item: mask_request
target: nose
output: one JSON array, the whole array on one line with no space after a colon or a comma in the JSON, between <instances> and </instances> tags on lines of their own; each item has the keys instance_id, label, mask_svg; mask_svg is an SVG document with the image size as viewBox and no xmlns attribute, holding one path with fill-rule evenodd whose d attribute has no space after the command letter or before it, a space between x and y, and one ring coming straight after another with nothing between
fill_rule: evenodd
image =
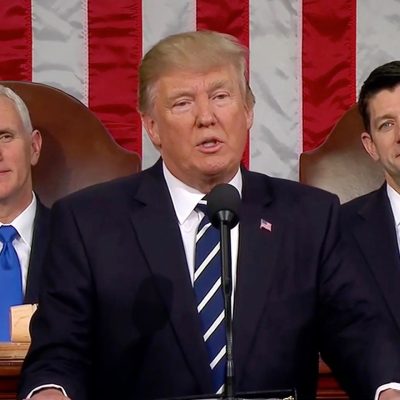
<instances>
[{"instance_id":1,"label":"nose","mask_svg":"<svg viewBox=\"0 0 400 400\"><path fill-rule=\"evenodd\" d=\"M197 101L197 105L196 110L197 114L196 119L196 124L198 128L212 126L216 123L216 119L212 105L210 99L206 98L207 99L202 99Z\"/></svg>"}]
</instances>

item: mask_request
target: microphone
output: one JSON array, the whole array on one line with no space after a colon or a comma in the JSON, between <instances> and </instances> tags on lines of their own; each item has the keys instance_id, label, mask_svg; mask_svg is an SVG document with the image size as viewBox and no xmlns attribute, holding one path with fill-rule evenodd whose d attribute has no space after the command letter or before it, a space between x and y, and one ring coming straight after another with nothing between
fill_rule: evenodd
<instances>
[{"instance_id":1,"label":"microphone","mask_svg":"<svg viewBox=\"0 0 400 400\"><path fill-rule=\"evenodd\" d=\"M215 227L220 230L221 253L222 269L222 285L224 297L225 318L226 328L226 357L227 363L224 396L223 398L227 400L233 400L235 395L234 384L233 341L232 300L231 302L232 288L232 272L231 249L231 239L230 230L238 224L239 220L239 212L241 200L238 190L233 186L229 184L219 184L213 188L207 196L207 208L208 218Z\"/></svg>"},{"instance_id":2,"label":"microphone","mask_svg":"<svg viewBox=\"0 0 400 400\"><path fill-rule=\"evenodd\" d=\"M213 188L207 196L207 203L208 217L214 226L219 229L221 225L221 222L227 225L231 229L235 227L239 221L239 212L241 203L241 199L238 190L233 186L229 184L219 184Z\"/></svg>"}]
</instances>

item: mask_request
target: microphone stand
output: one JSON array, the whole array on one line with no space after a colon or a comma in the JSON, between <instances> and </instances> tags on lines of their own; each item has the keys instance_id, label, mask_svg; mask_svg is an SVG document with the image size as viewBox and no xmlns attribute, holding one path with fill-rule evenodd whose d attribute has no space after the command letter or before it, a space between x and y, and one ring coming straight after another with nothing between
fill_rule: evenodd
<instances>
[{"instance_id":1,"label":"microphone stand","mask_svg":"<svg viewBox=\"0 0 400 400\"><path fill-rule=\"evenodd\" d=\"M220 215L220 228L221 250L222 276L222 284L224 300L226 331L226 379L225 384L224 399L229 400L234 400L234 371L233 348L233 330L232 307L232 273L231 250L231 245L230 224L228 221L228 215ZM221 211L220 214L228 214L228 211Z\"/></svg>"}]
</instances>

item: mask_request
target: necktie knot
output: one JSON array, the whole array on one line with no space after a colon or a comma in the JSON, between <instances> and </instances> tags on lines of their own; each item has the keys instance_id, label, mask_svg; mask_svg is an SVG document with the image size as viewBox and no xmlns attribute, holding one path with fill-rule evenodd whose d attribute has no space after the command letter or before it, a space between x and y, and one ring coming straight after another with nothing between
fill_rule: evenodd
<instances>
[{"instance_id":1,"label":"necktie knot","mask_svg":"<svg viewBox=\"0 0 400 400\"><path fill-rule=\"evenodd\" d=\"M207 217L207 201L204 196L204 198L200 200L198 204L196 205L195 209L196 211L200 211L204 213Z\"/></svg>"},{"instance_id":2,"label":"necktie knot","mask_svg":"<svg viewBox=\"0 0 400 400\"><path fill-rule=\"evenodd\" d=\"M11 225L4 225L0 227L0 241L4 244L11 243L15 238L18 234L17 230Z\"/></svg>"},{"instance_id":3,"label":"necktie knot","mask_svg":"<svg viewBox=\"0 0 400 400\"><path fill-rule=\"evenodd\" d=\"M204 215L200 222L199 226L197 231L200 232L204 229L208 229L208 226L209 228L211 224L210 223L207 212L207 201L203 199L196 205L195 209L197 212L201 211ZM203 227L207 226L207 228L205 228ZM218 239L219 241L219 236Z\"/></svg>"}]
</instances>

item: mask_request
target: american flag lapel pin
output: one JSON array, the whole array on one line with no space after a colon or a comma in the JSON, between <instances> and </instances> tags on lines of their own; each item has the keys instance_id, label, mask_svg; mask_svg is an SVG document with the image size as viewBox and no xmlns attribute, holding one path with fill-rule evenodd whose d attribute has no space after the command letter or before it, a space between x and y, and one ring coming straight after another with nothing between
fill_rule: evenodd
<instances>
[{"instance_id":1,"label":"american flag lapel pin","mask_svg":"<svg viewBox=\"0 0 400 400\"><path fill-rule=\"evenodd\" d=\"M261 219L260 222L260 229L264 229L270 232L272 232L272 224L270 222L263 219Z\"/></svg>"}]
</instances>

